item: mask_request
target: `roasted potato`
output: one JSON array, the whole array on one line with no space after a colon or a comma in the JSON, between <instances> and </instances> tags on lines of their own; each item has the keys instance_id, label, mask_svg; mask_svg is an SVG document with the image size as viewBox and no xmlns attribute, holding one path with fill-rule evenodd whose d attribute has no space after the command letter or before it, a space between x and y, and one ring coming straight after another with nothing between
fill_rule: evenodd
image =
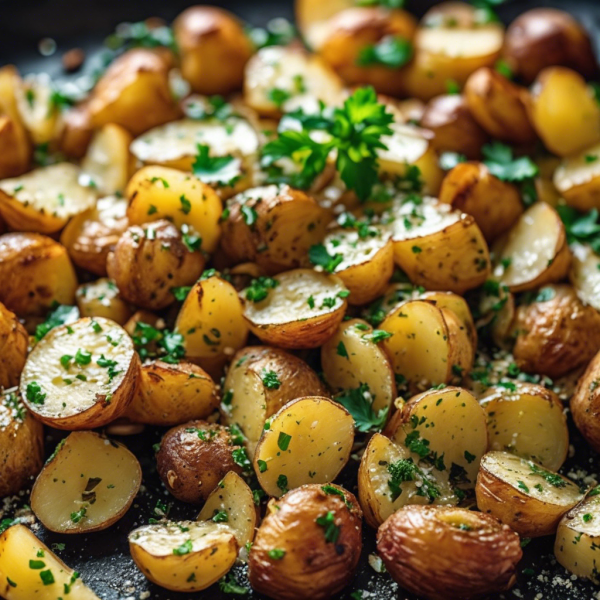
<instances>
[{"instance_id":1,"label":"roasted potato","mask_svg":"<svg viewBox=\"0 0 600 600\"><path fill-rule=\"evenodd\" d=\"M301 359L280 349L268 347L252 346L243 349L234 356L223 385L223 393L222 410L226 423L237 425L242 431L252 456L267 420L289 402L304 395L321 396L328 396L327 390L315 372Z\"/></svg>"},{"instance_id":2,"label":"roasted potato","mask_svg":"<svg viewBox=\"0 0 600 600\"><path fill-rule=\"evenodd\" d=\"M552 180L557 191L569 206L584 211L600 208L600 144L589 147L577 154L564 158L555 171Z\"/></svg>"},{"instance_id":3,"label":"roasted potato","mask_svg":"<svg viewBox=\"0 0 600 600\"><path fill-rule=\"evenodd\" d=\"M199 420L195 420L170 429L162 439L156 458L158 473L169 492L181 501L198 504L207 499L225 475L232 470L241 475L242 467L237 463L242 461L238 455L246 453L241 447L234 444L234 439L227 428Z\"/></svg>"},{"instance_id":4,"label":"roasted potato","mask_svg":"<svg viewBox=\"0 0 600 600\"><path fill-rule=\"evenodd\" d=\"M506 452L493 451L486 454L482 459L476 487L477 507L483 512L490 513L522 536L533 537L548 535L555 533L561 517L578 504L584 496L577 485L561 475L544 469L541 465Z\"/></svg>"},{"instance_id":5,"label":"roasted potato","mask_svg":"<svg viewBox=\"0 0 600 600\"><path fill-rule=\"evenodd\" d=\"M68 593L79 600L99 600L95 593L84 584L77 573L67 566L24 525L16 524L6 530L0 537L0 594L8 600L29 600L34 597L40 600L53 600Z\"/></svg>"},{"instance_id":6,"label":"roasted potato","mask_svg":"<svg viewBox=\"0 0 600 600\"><path fill-rule=\"evenodd\" d=\"M31 493L31 507L36 516L48 530L60 533L86 533L107 528L121 518L130 507L140 487L142 476L140 464L133 454L124 446L90 431L72 432L67 438L61 441L37 478Z\"/></svg>"},{"instance_id":7,"label":"roasted potato","mask_svg":"<svg viewBox=\"0 0 600 600\"><path fill-rule=\"evenodd\" d=\"M487 515L459 508L415 506L407 506L390 516L378 530L377 541L377 550L393 579L403 588L427 600L462 600L478 598L509 590L516 582L516 567L522 556L519 537L508 527L499 523Z\"/></svg>"},{"instance_id":8,"label":"roasted potato","mask_svg":"<svg viewBox=\"0 0 600 600\"><path fill-rule=\"evenodd\" d=\"M3 391L0 398L0 496L4 497L14 495L29 484L42 468L43 460L43 427L26 409L16 389Z\"/></svg>"},{"instance_id":9,"label":"roasted potato","mask_svg":"<svg viewBox=\"0 0 600 600\"><path fill-rule=\"evenodd\" d=\"M63 246L50 238L36 233L11 233L0 236L0 280L4 283L0 287L0 300L9 310L13 311L20 317L44 315L54 303L69 305L73 304L77 285L76 275L66 250Z\"/></svg>"},{"instance_id":10,"label":"roasted potato","mask_svg":"<svg viewBox=\"0 0 600 600\"><path fill-rule=\"evenodd\" d=\"M0 303L0 389L7 389L18 385L20 376L23 369L28 351L28 335L26 330L19 321L16 315L7 309L4 305Z\"/></svg>"},{"instance_id":11,"label":"roasted potato","mask_svg":"<svg viewBox=\"0 0 600 600\"><path fill-rule=\"evenodd\" d=\"M586 440L594 449L600 450L600 403L600 352L590 361L585 371L579 380L576 388L570 400L570 409L575 424Z\"/></svg>"},{"instance_id":12,"label":"roasted potato","mask_svg":"<svg viewBox=\"0 0 600 600\"><path fill-rule=\"evenodd\" d=\"M515 360L519 368L527 372L544 374L556 378L566 374L584 365L593 358L600 345L600 315L595 309L582 303L571 286L562 284L542 288L533 303L518 306L512 327L516 340L513 349Z\"/></svg>"},{"instance_id":13,"label":"roasted potato","mask_svg":"<svg viewBox=\"0 0 600 600\"><path fill-rule=\"evenodd\" d=\"M282 273L269 281L269 287L265 287L266 295L257 296L252 290L252 286L245 291L244 317L251 331L263 341L282 348L302 349L319 347L332 336L343 319L347 305L346 298L348 294L340 279L335 276L307 269L297 269ZM255 286L261 284L260 278Z\"/></svg>"},{"instance_id":14,"label":"roasted potato","mask_svg":"<svg viewBox=\"0 0 600 600\"><path fill-rule=\"evenodd\" d=\"M362 547L361 530L361 510L353 494L339 486L311 484L291 491L277 501L277 507L266 516L258 530L249 555L249 580L253 589L272 598L284 600L299 600L309 597L318 600L325 600L339 592L349 583L358 563Z\"/></svg>"},{"instance_id":15,"label":"roasted potato","mask_svg":"<svg viewBox=\"0 0 600 600\"><path fill-rule=\"evenodd\" d=\"M532 83L544 68L558 65L570 68L578 72L586 78L597 77L598 67L593 48L586 30L575 18L566 12L552 8L536 8L520 14L511 24L506 32L503 51L504 56L516 74L528 84Z\"/></svg>"},{"instance_id":16,"label":"roasted potato","mask_svg":"<svg viewBox=\"0 0 600 600\"><path fill-rule=\"evenodd\" d=\"M0 179L19 176L26 172L29 166L31 158L31 145L21 124L17 121L6 115L0 115ZM0 113L2 108L0 104Z\"/></svg>"},{"instance_id":17,"label":"roasted potato","mask_svg":"<svg viewBox=\"0 0 600 600\"><path fill-rule=\"evenodd\" d=\"M509 182L502 181L490 173L489 169L482 163L471 162L459 164L450 171L443 180L439 196L440 202L449 204L454 208L473 216L487 242L490 243L509 230L516 222L523 212L523 205L518 188Z\"/></svg>"},{"instance_id":18,"label":"roasted potato","mask_svg":"<svg viewBox=\"0 0 600 600\"><path fill-rule=\"evenodd\" d=\"M572 284L575 289L578 296L583 303L591 306L600 311L600 257L588 245L574 244L571 247L573 257L569 277Z\"/></svg>"},{"instance_id":19,"label":"roasted potato","mask_svg":"<svg viewBox=\"0 0 600 600\"><path fill-rule=\"evenodd\" d=\"M21 376L20 387L24 402L37 419L55 428L71 430L88 429L104 426L124 413L132 398L138 382L140 364L131 339L123 328L112 321L99 317L93 319L85 317L69 325L63 325L53 329L40 340L28 356Z\"/></svg>"},{"instance_id":20,"label":"roasted potato","mask_svg":"<svg viewBox=\"0 0 600 600\"><path fill-rule=\"evenodd\" d=\"M339 404L325 397L304 397L293 401L283 406L268 422L255 451L253 462L258 481L267 494L278 498L289 490L312 482L325 484L334 480L348 461L354 439L354 421L351 415Z\"/></svg>"},{"instance_id":21,"label":"roasted potato","mask_svg":"<svg viewBox=\"0 0 600 600\"><path fill-rule=\"evenodd\" d=\"M492 387L480 400L486 414L490 450L509 451L523 458L532 460L552 471L560 469L566 459L569 447L569 437L566 418L562 404L555 393L539 385L519 383L513 389L498 386Z\"/></svg>"},{"instance_id":22,"label":"roasted potato","mask_svg":"<svg viewBox=\"0 0 600 600\"><path fill-rule=\"evenodd\" d=\"M245 33L242 25L234 15L220 8L209 6L192 6L179 15L173 24L175 37L180 52L182 76L191 84L193 91L205 94L228 94L242 87L244 68L252 53L252 45Z\"/></svg>"},{"instance_id":23,"label":"roasted potato","mask_svg":"<svg viewBox=\"0 0 600 600\"><path fill-rule=\"evenodd\" d=\"M171 364L159 360L144 364L141 369L140 381L132 401L124 416L133 422L164 426L174 426L191 420L207 418L218 407L219 401L216 384L205 371L192 363L182 362Z\"/></svg>"},{"instance_id":24,"label":"roasted potato","mask_svg":"<svg viewBox=\"0 0 600 600\"><path fill-rule=\"evenodd\" d=\"M81 317L103 317L114 321L120 325L124 325L128 321L132 314L130 307L119 294L119 290L113 280L102 278L88 284L83 284L78 287L76 293L76 301Z\"/></svg>"},{"instance_id":25,"label":"roasted potato","mask_svg":"<svg viewBox=\"0 0 600 600\"><path fill-rule=\"evenodd\" d=\"M61 119L62 123L62 127L57 140L59 150L64 153L67 157L78 159L82 158L85 154L94 134L94 129L89 111L86 104L79 104L64 111Z\"/></svg>"}]
</instances>

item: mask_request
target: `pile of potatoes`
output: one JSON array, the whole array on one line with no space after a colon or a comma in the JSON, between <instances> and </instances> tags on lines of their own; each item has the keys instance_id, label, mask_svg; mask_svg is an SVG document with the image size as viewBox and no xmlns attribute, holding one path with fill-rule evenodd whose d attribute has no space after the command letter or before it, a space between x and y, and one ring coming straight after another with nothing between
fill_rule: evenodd
<instances>
[{"instance_id":1,"label":"pile of potatoes","mask_svg":"<svg viewBox=\"0 0 600 600\"><path fill-rule=\"evenodd\" d=\"M542 8L523 13L508 28L463 2L442 2L420 18L378 2L296 0L297 23L305 43L255 48L238 18L218 8L194 5L172 24L178 53L166 47L129 49L116 57L84 100L65 108L56 105L49 80L36 76L22 78L12 65L0 69L0 496L31 488L30 508L46 530L82 535L110 527L128 511L143 483L139 459L110 437L163 428L154 461L165 487L174 498L200 507L197 520L155 519L129 533L131 557L149 580L174 592L198 592L223 579L237 561L246 561L251 588L275 600L328 599L351 584L362 550L362 526L369 527L384 565L400 587L428 600L469 600L507 591L515 584L523 537L555 536L555 558L570 572L600 584L595 553L600 529L600 487L582 486L559 473L570 451L565 399L575 424L592 449L600 451L600 258L597 241L600 204L600 104L590 84L600 73L586 29L565 12ZM260 153L288 112L340 106L356 86L373 86L394 120L377 158L380 193L363 204L336 172L334 156L308 190L269 180ZM0 533L0 594L8 600L51 600L75 590L77 599L98 596L24 525L16 521ZM67 432L52 455L43 457L44 425ZM357 478L346 469L347 489L335 482L350 463L359 462ZM202 156L220 159L220 169L197 168ZM391 47L407 51L397 65L384 58ZM174 80L186 82L184 94L174 94ZM527 156L534 174L518 174ZM574 382L573 388L554 386L548 379Z\"/></svg>"}]
</instances>

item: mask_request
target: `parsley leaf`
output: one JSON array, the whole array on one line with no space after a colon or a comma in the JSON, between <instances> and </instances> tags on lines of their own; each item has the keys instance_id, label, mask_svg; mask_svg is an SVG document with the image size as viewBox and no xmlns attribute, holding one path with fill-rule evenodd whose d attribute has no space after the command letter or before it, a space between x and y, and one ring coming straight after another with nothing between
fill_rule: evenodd
<instances>
[{"instance_id":1,"label":"parsley leaf","mask_svg":"<svg viewBox=\"0 0 600 600\"><path fill-rule=\"evenodd\" d=\"M323 267L326 272L331 273L343 262L343 256L340 254L330 255L324 245L320 244L316 245L313 245L309 250L308 254L310 262L314 265Z\"/></svg>"},{"instance_id":2,"label":"parsley leaf","mask_svg":"<svg viewBox=\"0 0 600 600\"><path fill-rule=\"evenodd\" d=\"M335 514L333 511L329 511L326 515L319 517L315 520L316 524L324 529L324 533L325 539L327 543L334 543L338 540L340 532L340 527L335 524Z\"/></svg>"},{"instance_id":3,"label":"parsley leaf","mask_svg":"<svg viewBox=\"0 0 600 600\"><path fill-rule=\"evenodd\" d=\"M78 307L74 306L60 305L56 305L45 321L36 327L35 338L38 342L51 330L56 327L76 321L80 316Z\"/></svg>"},{"instance_id":4,"label":"parsley leaf","mask_svg":"<svg viewBox=\"0 0 600 600\"><path fill-rule=\"evenodd\" d=\"M259 277L252 280L249 287L245 291L245 296L247 300L257 303L267 298L270 289L276 288L279 284L278 280L268 277Z\"/></svg>"},{"instance_id":5,"label":"parsley leaf","mask_svg":"<svg viewBox=\"0 0 600 600\"><path fill-rule=\"evenodd\" d=\"M482 151L485 159L484 163L493 175L504 181L516 182L520 182L537 176L539 171L537 165L528 157L514 158L512 149L508 146L499 142L495 142L483 146Z\"/></svg>"},{"instance_id":6,"label":"parsley leaf","mask_svg":"<svg viewBox=\"0 0 600 600\"><path fill-rule=\"evenodd\" d=\"M374 45L368 45L361 49L356 63L360 66L380 65L391 68L399 68L407 64L411 59L413 55L413 47L410 41L400 36L387 36Z\"/></svg>"},{"instance_id":7,"label":"parsley leaf","mask_svg":"<svg viewBox=\"0 0 600 600\"><path fill-rule=\"evenodd\" d=\"M357 388L346 390L335 397L335 400L345 407L354 419L356 428L360 432L380 431L386 423L388 411L387 407L375 413L373 409L371 401L366 396L369 392L369 386L366 384L362 384Z\"/></svg>"},{"instance_id":8,"label":"parsley leaf","mask_svg":"<svg viewBox=\"0 0 600 600\"><path fill-rule=\"evenodd\" d=\"M388 482L388 486L391 492L391 499L393 503L402 493L401 483L405 482L415 481L421 484L417 488L417 495L425 497L431 502L440 497L441 493L434 480L430 479L414 462L412 458L398 460L397 462L388 465L388 472L391 476Z\"/></svg>"},{"instance_id":9,"label":"parsley leaf","mask_svg":"<svg viewBox=\"0 0 600 600\"><path fill-rule=\"evenodd\" d=\"M557 210L565 226L568 244L571 244L576 242L589 244L594 252L600 253L600 232L599 213L597 209L593 209L586 213L581 213L569 206L558 206Z\"/></svg>"},{"instance_id":10,"label":"parsley leaf","mask_svg":"<svg viewBox=\"0 0 600 600\"><path fill-rule=\"evenodd\" d=\"M209 145L198 144L196 157L192 167L193 174L204 182L213 183L225 186L233 186L240 177L239 162L232 156L221 156L211 157Z\"/></svg>"}]
</instances>

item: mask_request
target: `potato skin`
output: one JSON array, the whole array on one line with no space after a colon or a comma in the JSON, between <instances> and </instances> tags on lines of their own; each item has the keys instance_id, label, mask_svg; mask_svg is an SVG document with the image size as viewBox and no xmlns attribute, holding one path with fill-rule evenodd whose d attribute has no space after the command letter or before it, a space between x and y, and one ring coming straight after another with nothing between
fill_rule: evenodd
<instances>
[{"instance_id":1,"label":"potato skin","mask_svg":"<svg viewBox=\"0 0 600 600\"><path fill-rule=\"evenodd\" d=\"M465 509L413 505L405 507L393 514L380 526L377 536L377 550L392 578L404 588L428 600L466 600L486 597L490 594L509 590L516 581L516 566L522 556L519 536L509 528L488 515L472 512ZM469 526L471 530L460 530L460 523Z\"/></svg>"},{"instance_id":2,"label":"potato skin","mask_svg":"<svg viewBox=\"0 0 600 600\"><path fill-rule=\"evenodd\" d=\"M0 389L7 389L18 385L21 373L24 366L28 351L29 338L26 330L19 321L16 315L7 309L4 305L0 303Z\"/></svg>"},{"instance_id":3,"label":"potato skin","mask_svg":"<svg viewBox=\"0 0 600 600\"><path fill-rule=\"evenodd\" d=\"M241 447L232 445L232 437L227 429L219 425L196 420L171 428L162 439L156 458L158 473L169 492L179 500L195 504L199 504L208 497L225 475L231 470L241 475L242 469L233 460L232 451ZM206 431L206 441L200 439L197 429Z\"/></svg>"},{"instance_id":4,"label":"potato skin","mask_svg":"<svg viewBox=\"0 0 600 600\"><path fill-rule=\"evenodd\" d=\"M0 179L22 175L28 169L32 152L31 144L21 124L7 116L0 116Z\"/></svg>"},{"instance_id":5,"label":"potato skin","mask_svg":"<svg viewBox=\"0 0 600 600\"><path fill-rule=\"evenodd\" d=\"M544 374L556 379L585 364L593 357L600 346L600 315L593 307L583 304L572 287L565 284L545 286L544 290L551 290L555 293L549 300L536 302L518 307L512 329L518 333L513 352L518 367L526 372Z\"/></svg>"},{"instance_id":6,"label":"potato skin","mask_svg":"<svg viewBox=\"0 0 600 600\"><path fill-rule=\"evenodd\" d=\"M329 598L343 589L349 582L358 562L362 547L361 531L362 527L362 514L359 503L353 494L337 486L329 486L342 492L351 507L347 507L339 495L326 493L321 485L311 484L292 490L276 502L278 507L267 515L258 530L249 557L249 578L251 586L257 591L277 600L302 600L306 598L321 600ZM324 528L316 523L316 519L326 515L331 511L335 516L335 523L339 528L339 537L333 544L325 540ZM273 549L283 549L287 554L280 560L269 559L268 552Z\"/></svg>"},{"instance_id":7,"label":"potato skin","mask_svg":"<svg viewBox=\"0 0 600 600\"><path fill-rule=\"evenodd\" d=\"M600 352L591 361L586 370L580 378L576 389L570 401L570 407L574 422L577 427L586 440L596 451L600 451Z\"/></svg>"}]
</instances>

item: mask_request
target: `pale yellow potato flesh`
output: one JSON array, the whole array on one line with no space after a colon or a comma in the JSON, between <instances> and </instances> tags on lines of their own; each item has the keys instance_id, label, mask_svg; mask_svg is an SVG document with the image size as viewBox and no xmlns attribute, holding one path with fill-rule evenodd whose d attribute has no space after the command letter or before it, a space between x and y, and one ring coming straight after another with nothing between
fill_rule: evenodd
<instances>
[{"instance_id":1,"label":"pale yellow potato flesh","mask_svg":"<svg viewBox=\"0 0 600 600\"><path fill-rule=\"evenodd\" d=\"M119 294L119 290L114 282L107 278L102 278L92 282L81 285L77 288L76 295L76 302L82 317L103 317L111 320L123 326L129 319L132 313L130 307Z\"/></svg>"},{"instance_id":2,"label":"pale yellow potato flesh","mask_svg":"<svg viewBox=\"0 0 600 600\"><path fill-rule=\"evenodd\" d=\"M571 248L573 256L569 276L578 296L583 302L592 306L597 310L600 310L600 258L588 245L574 244Z\"/></svg>"},{"instance_id":3,"label":"pale yellow potato flesh","mask_svg":"<svg viewBox=\"0 0 600 600\"><path fill-rule=\"evenodd\" d=\"M565 200L567 204L579 210L585 211L600 207L600 144L596 144L583 150L575 155L565 157L554 172L552 180L557 190Z\"/></svg>"}]
</instances>

